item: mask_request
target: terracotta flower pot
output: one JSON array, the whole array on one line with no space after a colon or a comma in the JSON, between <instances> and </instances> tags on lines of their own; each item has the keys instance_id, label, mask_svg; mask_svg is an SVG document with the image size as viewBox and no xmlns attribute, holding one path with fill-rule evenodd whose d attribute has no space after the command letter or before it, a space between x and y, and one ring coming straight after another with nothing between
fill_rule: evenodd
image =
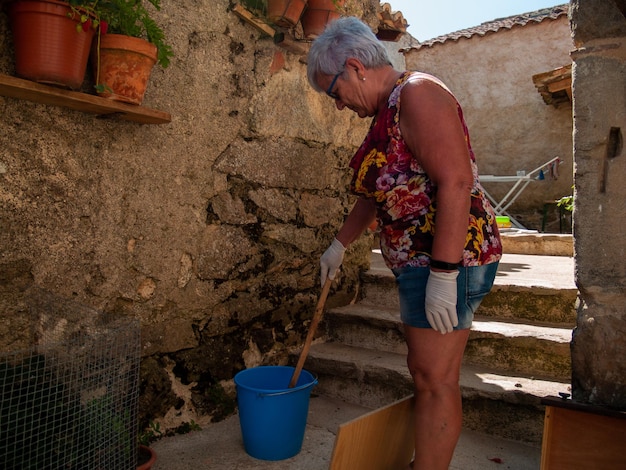
<instances>
[{"instance_id":1,"label":"terracotta flower pot","mask_svg":"<svg viewBox=\"0 0 626 470\"><path fill-rule=\"evenodd\" d=\"M129 36L114 34L105 34L100 37L100 45L95 40L91 57L98 95L110 99L140 105L143 100L152 69L156 63L157 57L157 46L145 40Z\"/></svg>"},{"instance_id":2,"label":"terracotta flower pot","mask_svg":"<svg viewBox=\"0 0 626 470\"><path fill-rule=\"evenodd\" d=\"M156 461L157 457L155 451L148 446L140 445L139 448L138 461L137 466L137 470L150 470Z\"/></svg>"},{"instance_id":3,"label":"terracotta flower pot","mask_svg":"<svg viewBox=\"0 0 626 470\"><path fill-rule=\"evenodd\" d=\"M307 6L302 16L301 21L304 35L306 39L314 39L322 33L328 23L337 19L341 16L338 8L344 4L344 0L308 0Z\"/></svg>"},{"instance_id":4,"label":"terracotta flower pot","mask_svg":"<svg viewBox=\"0 0 626 470\"><path fill-rule=\"evenodd\" d=\"M294 27L298 22L307 4L307 0L268 0L267 5L267 15L269 20L276 25L286 27Z\"/></svg>"},{"instance_id":5,"label":"terracotta flower pot","mask_svg":"<svg viewBox=\"0 0 626 470\"><path fill-rule=\"evenodd\" d=\"M82 28L79 14L69 8L68 3L54 0L22 0L8 3L8 11L15 48L15 69L18 76L34 81L68 88L76 90L80 88L84 79L90 50L95 31L92 27Z\"/></svg>"}]
</instances>

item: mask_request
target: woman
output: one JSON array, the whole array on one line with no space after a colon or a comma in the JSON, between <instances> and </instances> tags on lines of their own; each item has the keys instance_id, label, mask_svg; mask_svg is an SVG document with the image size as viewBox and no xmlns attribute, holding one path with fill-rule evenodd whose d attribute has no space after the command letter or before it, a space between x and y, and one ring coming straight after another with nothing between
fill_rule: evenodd
<instances>
[{"instance_id":1,"label":"woman","mask_svg":"<svg viewBox=\"0 0 626 470\"><path fill-rule=\"evenodd\" d=\"M449 90L436 78L424 73L395 71L384 47L366 24L355 18L343 18L332 23L313 43L308 56L308 80L313 88L330 96L339 110L348 108L363 118L374 117L368 134L350 164L354 171L351 189L359 198L330 246L321 258L321 279L333 279L342 262L345 249L376 219L379 225L381 250L387 265L395 274L399 292L401 314L408 350L407 363L414 382L416 413L414 470L448 469L461 430L462 414L459 380L461 363L475 309L492 287L501 253L501 244L494 213L478 181L478 173L467 130L460 106Z\"/></svg>"}]
</instances>

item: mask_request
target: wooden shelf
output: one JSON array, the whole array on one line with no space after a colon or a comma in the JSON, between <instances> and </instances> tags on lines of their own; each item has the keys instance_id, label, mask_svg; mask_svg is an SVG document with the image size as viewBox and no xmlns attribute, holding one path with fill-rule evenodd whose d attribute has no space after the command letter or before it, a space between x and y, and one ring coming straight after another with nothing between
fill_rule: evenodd
<instances>
[{"instance_id":1,"label":"wooden shelf","mask_svg":"<svg viewBox=\"0 0 626 470\"><path fill-rule=\"evenodd\" d=\"M148 108L119 102L96 96L49 86L11 76L0 74L0 96L21 99L43 104L58 106L106 117L146 124L162 124L171 122L171 117L169 113Z\"/></svg>"}]
</instances>

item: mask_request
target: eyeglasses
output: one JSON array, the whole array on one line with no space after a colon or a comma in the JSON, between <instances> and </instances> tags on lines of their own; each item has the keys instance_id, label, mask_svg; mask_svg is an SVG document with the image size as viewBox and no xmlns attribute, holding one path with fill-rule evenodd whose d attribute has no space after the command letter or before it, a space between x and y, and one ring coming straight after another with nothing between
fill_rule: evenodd
<instances>
[{"instance_id":1,"label":"eyeglasses","mask_svg":"<svg viewBox=\"0 0 626 470\"><path fill-rule=\"evenodd\" d=\"M330 84L330 85L326 91L326 94L330 97L335 100L340 99L339 95L335 92L333 90L334 87L338 78L343 72L344 71L339 71L334 77Z\"/></svg>"}]
</instances>

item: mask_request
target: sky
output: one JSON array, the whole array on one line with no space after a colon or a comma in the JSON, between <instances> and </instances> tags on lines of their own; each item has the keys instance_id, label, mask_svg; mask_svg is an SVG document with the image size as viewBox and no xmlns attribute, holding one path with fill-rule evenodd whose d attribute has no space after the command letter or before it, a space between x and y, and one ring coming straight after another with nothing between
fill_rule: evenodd
<instances>
[{"instance_id":1,"label":"sky","mask_svg":"<svg viewBox=\"0 0 626 470\"><path fill-rule=\"evenodd\" d=\"M411 35L420 41L424 41L442 35L467 28L477 26L484 22L550 7L568 3L568 0L382 0L381 3L385 2L390 3L392 11L401 11L409 24L408 31Z\"/></svg>"}]
</instances>

